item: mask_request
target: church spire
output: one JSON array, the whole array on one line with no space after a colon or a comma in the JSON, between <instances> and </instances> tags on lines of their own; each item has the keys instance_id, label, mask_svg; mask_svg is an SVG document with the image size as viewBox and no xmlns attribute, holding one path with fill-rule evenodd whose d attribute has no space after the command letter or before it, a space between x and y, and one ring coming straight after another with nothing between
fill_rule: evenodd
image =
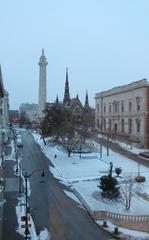
<instances>
[{"instance_id":1,"label":"church spire","mask_svg":"<svg viewBox=\"0 0 149 240\"><path fill-rule=\"evenodd\" d=\"M66 75L65 88L64 96L63 103L67 105L70 105L70 99L69 88L68 75L68 68L66 68Z\"/></svg>"},{"instance_id":2,"label":"church spire","mask_svg":"<svg viewBox=\"0 0 149 240\"><path fill-rule=\"evenodd\" d=\"M86 92L85 103L85 107L89 107L88 94L87 90Z\"/></svg>"},{"instance_id":3,"label":"church spire","mask_svg":"<svg viewBox=\"0 0 149 240\"><path fill-rule=\"evenodd\" d=\"M58 95L57 94L56 101L56 105L60 104L59 103Z\"/></svg>"}]
</instances>

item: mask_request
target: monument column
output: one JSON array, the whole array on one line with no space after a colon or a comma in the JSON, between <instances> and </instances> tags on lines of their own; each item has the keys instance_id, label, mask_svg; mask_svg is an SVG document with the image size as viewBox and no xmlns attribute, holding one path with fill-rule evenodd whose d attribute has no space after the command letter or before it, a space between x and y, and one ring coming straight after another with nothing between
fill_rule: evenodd
<instances>
[{"instance_id":1,"label":"monument column","mask_svg":"<svg viewBox=\"0 0 149 240\"><path fill-rule=\"evenodd\" d=\"M39 65L39 108L38 112L39 118L43 118L44 116L43 110L45 109L45 105L47 101L46 84L46 67L48 63L46 60L46 58L44 54L44 49L42 49L42 54L40 58Z\"/></svg>"}]
</instances>

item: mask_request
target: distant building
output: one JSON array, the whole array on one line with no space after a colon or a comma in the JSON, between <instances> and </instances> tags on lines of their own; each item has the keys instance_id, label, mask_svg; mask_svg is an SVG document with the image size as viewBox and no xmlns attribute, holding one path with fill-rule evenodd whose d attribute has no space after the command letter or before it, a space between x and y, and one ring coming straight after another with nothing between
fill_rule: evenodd
<instances>
[{"instance_id":1,"label":"distant building","mask_svg":"<svg viewBox=\"0 0 149 240\"><path fill-rule=\"evenodd\" d=\"M24 104L21 104L19 108L20 116L20 121L21 125L23 122L23 124L29 122L31 123L38 122L38 104L32 103L33 104L26 103L22 103Z\"/></svg>"},{"instance_id":2,"label":"distant building","mask_svg":"<svg viewBox=\"0 0 149 240\"><path fill-rule=\"evenodd\" d=\"M20 119L19 112L18 110L9 110L9 120L12 125L18 125L20 123Z\"/></svg>"},{"instance_id":3,"label":"distant building","mask_svg":"<svg viewBox=\"0 0 149 240\"><path fill-rule=\"evenodd\" d=\"M137 81L127 85L116 87L106 91L97 93L95 97L96 104L95 121L95 126L97 130L104 132L112 132L123 137L126 137L132 141L136 141L140 143L140 145L149 146L149 84L146 79L142 79L144 80Z\"/></svg>"}]
</instances>

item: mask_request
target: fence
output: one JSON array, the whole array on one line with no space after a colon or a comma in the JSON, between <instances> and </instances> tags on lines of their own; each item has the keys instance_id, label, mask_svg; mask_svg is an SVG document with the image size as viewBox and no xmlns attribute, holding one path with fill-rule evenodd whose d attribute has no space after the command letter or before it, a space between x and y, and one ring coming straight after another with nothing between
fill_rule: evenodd
<instances>
[{"instance_id":1,"label":"fence","mask_svg":"<svg viewBox=\"0 0 149 240\"><path fill-rule=\"evenodd\" d=\"M149 215L133 215L119 214L110 212L102 211L95 211L92 216L93 216L93 218L97 220L97 219L108 220L114 224L118 225L119 226L135 230L144 231L149 231Z\"/></svg>"}]
</instances>

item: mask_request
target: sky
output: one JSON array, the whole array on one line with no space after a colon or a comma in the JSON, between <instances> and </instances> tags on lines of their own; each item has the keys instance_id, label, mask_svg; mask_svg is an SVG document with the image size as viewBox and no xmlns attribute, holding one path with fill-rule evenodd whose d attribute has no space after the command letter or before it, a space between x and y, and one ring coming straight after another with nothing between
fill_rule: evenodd
<instances>
[{"instance_id":1,"label":"sky","mask_svg":"<svg viewBox=\"0 0 149 240\"><path fill-rule=\"evenodd\" d=\"M12 0L2 0L0 10L0 62L2 70L4 85L6 89L9 93L10 109L18 109L21 103L38 103L39 69L38 64L42 48L44 48L46 57L48 62L47 71L47 101L53 102L58 94L59 100L63 99L65 79L65 73L67 66L69 69L69 76L70 96L75 98L77 94L84 105L86 90L88 91L90 105L95 106L95 93L145 78L149 78L149 0L52 0Z\"/></svg>"}]
</instances>

